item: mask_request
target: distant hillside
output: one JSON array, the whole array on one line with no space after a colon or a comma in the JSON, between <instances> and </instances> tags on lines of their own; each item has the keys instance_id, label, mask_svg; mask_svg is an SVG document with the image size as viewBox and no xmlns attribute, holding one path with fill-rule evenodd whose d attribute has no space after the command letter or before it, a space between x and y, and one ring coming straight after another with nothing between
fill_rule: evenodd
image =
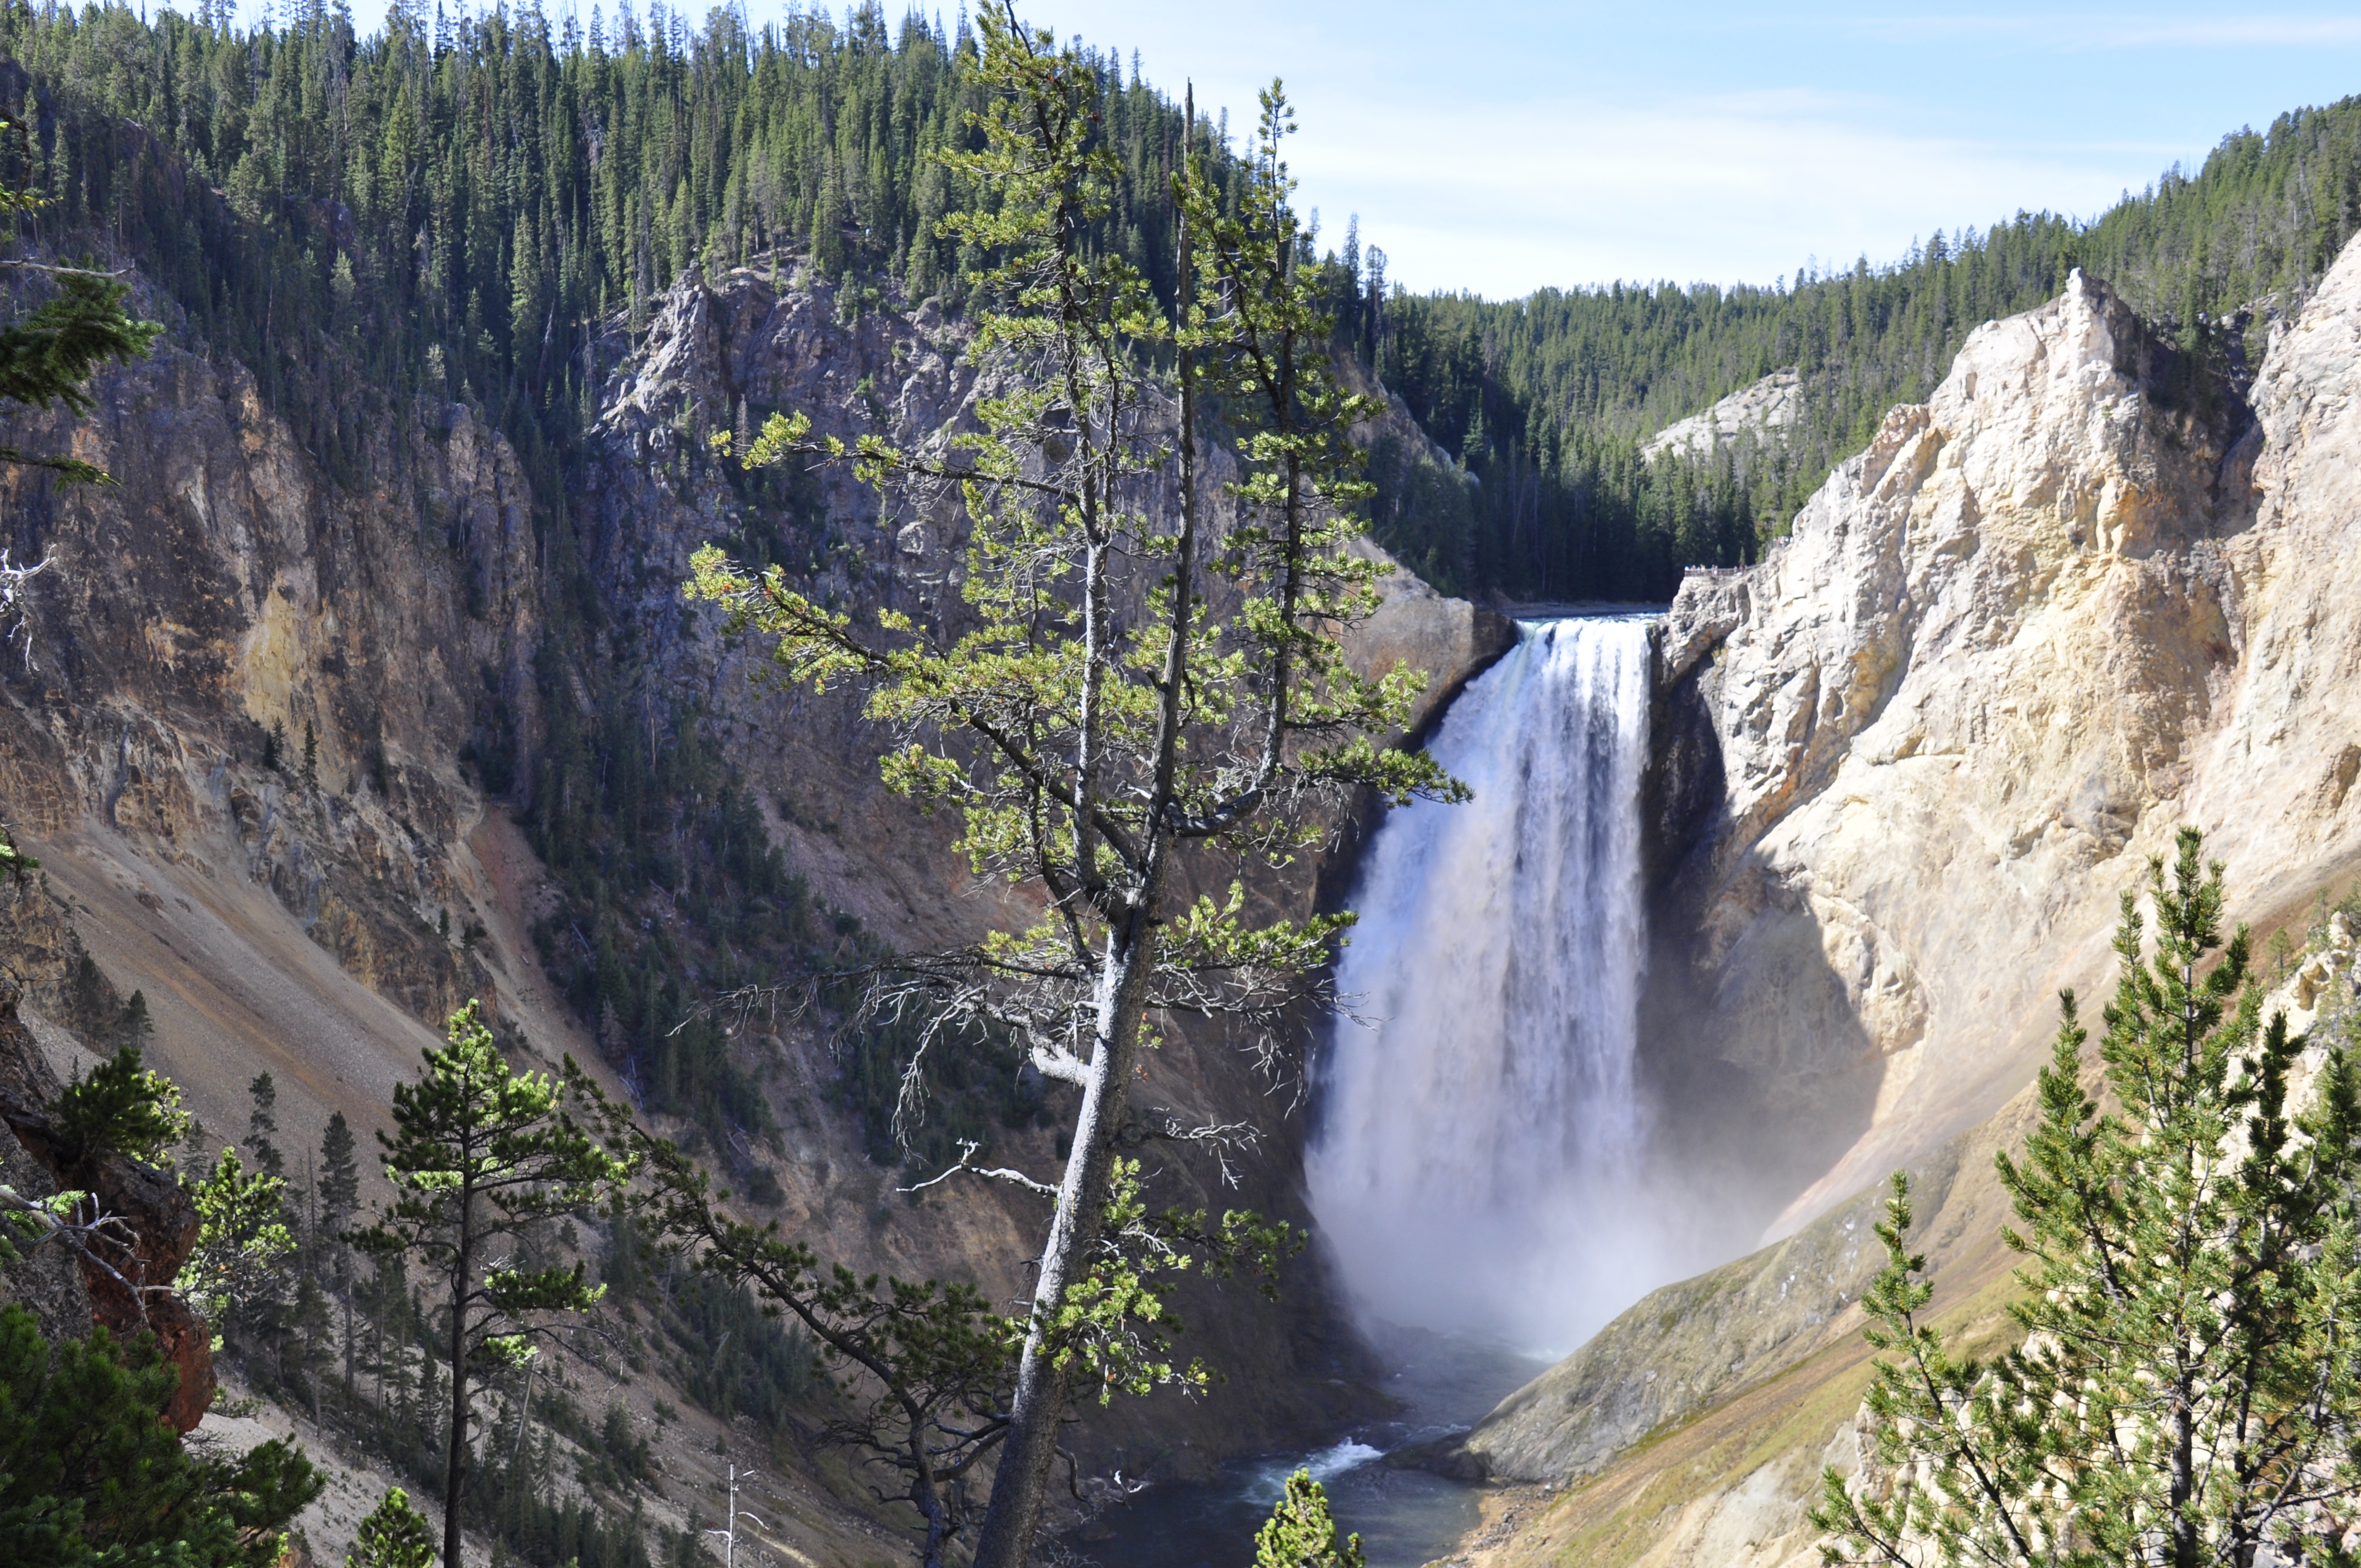
<instances>
[{"instance_id":1,"label":"distant hillside","mask_svg":"<svg viewBox=\"0 0 2361 1568\"><path fill-rule=\"evenodd\" d=\"M106 245L139 260L211 343L254 365L262 389L347 486L368 483L368 435L389 403L456 396L480 404L523 454L544 507L613 364L594 340L608 319L624 313L636 338L656 297L693 266L717 271L786 249L808 255L818 278L959 301L977 258L935 234L939 219L965 197L934 154L975 138L967 116L983 104L970 33L941 34L911 12L894 27L873 3L832 16L799 9L751 36L734 9L715 8L701 27L661 4L554 22L534 1L453 20L412 0L395 0L382 33L358 37L344 6L301 0L280 27L236 30L226 15L50 5L0 10L0 117L18 123L0 142L0 175L53 198L30 224L33 239ZM1164 186L1179 146L1180 109L1104 57L1104 137L1122 162L1100 236L1169 289ZM332 347L364 371L358 378L327 374ZM191 201L192 181L212 187L226 203Z\"/></svg>"},{"instance_id":2,"label":"distant hillside","mask_svg":"<svg viewBox=\"0 0 2361 1568\"><path fill-rule=\"evenodd\" d=\"M933 154L971 136L972 40L875 7L796 14L752 36L726 7L696 27L677 9L554 23L536 4L453 22L397 3L382 34L358 38L345 11L310 0L278 27L238 32L218 16L49 5L0 11L0 115L22 126L0 140L0 173L52 195L30 238L118 250L167 287L203 338L254 367L263 394L346 486L371 484L368 434L396 403L457 395L516 444L544 518L555 510L603 376L599 324L620 313L640 332L651 301L692 265L721 269L785 248L809 255L820 278L958 309L973 257L933 232L961 195ZM1799 274L1784 288L1614 284L1499 302L1388 289L1382 252L1350 235L1327 264L1342 334L1476 483L1443 482L1424 455L1379 448L1375 520L1380 541L1441 588L1524 598L1667 598L1686 565L1747 561L1891 405L1927 395L1971 327L2052 299L2080 262L2198 357L2237 367L2259 323L2300 299L2356 225L2361 98L2230 136L2194 177L2174 170L2087 226L2045 213L1931 239L1894 264ZM1162 191L1178 144L1180 107L1111 54L1101 57L1104 136L1121 168L1100 231L1161 288L1172 270ZM1647 462L1646 436L1777 370L1794 367L1802 385L1784 436ZM191 202L192 181L227 199Z\"/></svg>"},{"instance_id":3,"label":"distant hillside","mask_svg":"<svg viewBox=\"0 0 2361 1568\"><path fill-rule=\"evenodd\" d=\"M2361 97L2228 136L2194 176L2176 168L2088 225L2024 212L1986 230L1937 235L1897 263L1797 273L1784 288L1613 284L1496 303L1463 294L1389 295L1375 346L1376 368L1426 428L1481 481L1472 506L1444 534L1387 542L1443 587L1532 598L1669 598L1682 565L1745 560L1757 532L1779 533L1837 462L1861 449L1891 405L1924 400L1946 373L1967 332L2055 298L2074 265L2106 281L2190 358L2178 384L2195 389L2199 360L2243 378L2269 321L2301 302L2361 221ZM1712 455L1644 464L1639 449L1650 434L1787 367L1801 370L1800 396L1781 440L1740 439Z\"/></svg>"}]
</instances>

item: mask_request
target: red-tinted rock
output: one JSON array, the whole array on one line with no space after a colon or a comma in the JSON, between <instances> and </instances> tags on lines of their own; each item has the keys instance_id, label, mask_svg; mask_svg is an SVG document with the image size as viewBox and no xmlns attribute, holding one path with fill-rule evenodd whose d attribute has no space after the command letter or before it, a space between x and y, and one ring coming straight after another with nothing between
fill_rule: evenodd
<instances>
[{"instance_id":1,"label":"red-tinted rock","mask_svg":"<svg viewBox=\"0 0 2361 1568\"><path fill-rule=\"evenodd\" d=\"M98 1234L79 1261L94 1322L125 1338L153 1330L167 1358L179 1369L181 1385L165 1415L182 1433L194 1429L210 1403L215 1387L209 1328L170 1287L197 1245L202 1222L192 1201L170 1173L116 1154L75 1161L68 1157L46 1109L35 1096L49 1078L37 1045L17 1016L15 995L0 992L0 1118L60 1190L89 1191L97 1212L117 1222Z\"/></svg>"}]
</instances>

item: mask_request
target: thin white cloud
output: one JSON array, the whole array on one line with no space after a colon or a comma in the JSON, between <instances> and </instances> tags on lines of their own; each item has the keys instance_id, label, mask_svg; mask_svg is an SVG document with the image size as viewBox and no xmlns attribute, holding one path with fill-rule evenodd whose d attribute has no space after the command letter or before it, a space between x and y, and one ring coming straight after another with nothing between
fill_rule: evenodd
<instances>
[{"instance_id":1,"label":"thin white cloud","mask_svg":"<svg viewBox=\"0 0 2361 1568\"><path fill-rule=\"evenodd\" d=\"M1815 256L1823 266L1894 260L1914 237L1987 225L2028 205L2092 216L2121 195L2126 150L2003 143L1895 132L1901 105L1825 94L1774 93L1618 104L1565 102L1444 109L1329 105L1296 158L1307 201L1318 201L1331 215L1357 210L1365 236L1387 249L1397 279L1414 288L1467 288L1498 298L1543 286L1671 278L1769 283ZM2128 155L2153 168L2169 161L2173 149L2154 147Z\"/></svg>"},{"instance_id":2,"label":"thin white cloud","mask_svg":"<svg viewBox=\"0 0 2361 1568\"><path fill-rule=\"evenodd\" d=\"M2039 16L1965 14L1861 17L1850 24L1860 35L1890 42L1984 41L2081 52L2150 49L2271 49L2293 47L2361 47L2361 18L2342 16L2270 15L2161 18L2153 14L2061 13Z\"/></svg>"}]
</instances>

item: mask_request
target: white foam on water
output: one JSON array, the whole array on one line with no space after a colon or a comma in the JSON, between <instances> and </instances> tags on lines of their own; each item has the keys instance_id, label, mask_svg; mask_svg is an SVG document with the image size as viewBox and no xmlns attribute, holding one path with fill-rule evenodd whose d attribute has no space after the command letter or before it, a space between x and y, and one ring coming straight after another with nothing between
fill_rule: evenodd
<instances>
[{"instance_id":1,"label":"white foam on water","mask_svg":"<svg viewBox=\"0 0 2361 1568\"><path fill-rule=\"evenodd\" d=\"M1298 1469L1308 1471L1312 1479L1323 1485L1351 1471L1383 1457L1383 1451L1357 1441L1349 1440L1289 1463L1268 1465L1258 1469L1244 1494L1249 1501L1261 1506L1275 1504L1284 1494L1286 1480Z\"/></svg>"}]
</instances>

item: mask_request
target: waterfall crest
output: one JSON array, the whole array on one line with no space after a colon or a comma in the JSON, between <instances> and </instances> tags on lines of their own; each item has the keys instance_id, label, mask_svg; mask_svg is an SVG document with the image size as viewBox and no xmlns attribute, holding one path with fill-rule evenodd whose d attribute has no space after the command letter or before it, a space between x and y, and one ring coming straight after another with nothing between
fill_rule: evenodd
<instances>
[{"instance_id":1,"label":"waterfall crest","mask_svg":"<svg viewBox=\"0 0 2361 1568\"><path fill-rule=\"evenodd\" d=\"M1454 702L1430 750L1475 795L1466 806L1415 805L1391 812L1377 832L1352 903L1361 918L1338 968L1345 1002L1318 1082L1319 1124L1306 1160L1311 1202L1346 1283L1363 1310L1391 1322L1502 1333L1533 1347L1569 1348L1663 1277L1638 1174L1647 1127L1634 1077L1637 1011L1645 958L1638 793L1647 753L1650 664L1646 617L1612 617L1526 623L1520 644Z\"/></svg>"}]
</instances>

